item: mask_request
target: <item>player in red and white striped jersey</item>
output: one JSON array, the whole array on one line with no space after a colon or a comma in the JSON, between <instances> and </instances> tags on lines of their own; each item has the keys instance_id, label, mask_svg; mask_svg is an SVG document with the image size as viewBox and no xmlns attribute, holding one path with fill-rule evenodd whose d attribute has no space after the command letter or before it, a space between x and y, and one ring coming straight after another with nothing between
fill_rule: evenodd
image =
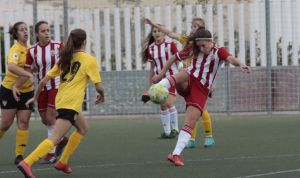
<instances>
[{"instance_id":1,"label":"player in red and white striped jersey","mask_svg":"<svg viewBox=\"0 0 300 178\"><path fill-rule=\"evenodd\" d=\"M212 39L211 33L205 29L199 29L193 34L191 39L194 41L193 48L186 49L176 54L178 60L183 59L185 55L189 53L189 50L193 50L193 56L191 64L185 72L181 72L176 75L170 76L160 81L157 85L162 85L168 88L175 86L179 94L180 94L185 98L186 106L185 124L182 128L179 134L177 143L173 152L168 155L168 160L172 162L177 166L182 166L184 165L182 157L180 155L191 137L192 129L203 111L204 111L209 92L216 77L219 67L226 61L236 66L239 66L243 72L250 72L250 68L233 56L223 47L218 46Z\"/></svg>"},{"instance_id":2,"label":"player in red and white striped jersey","mask_svg":"<svg viewBox=\"0 0 300 178\"><path fill-rule=\"evenodd\" d=\"M145 23L157 28L171 38L176 40L180 42L184 47L184 51L187 49L192 48L193 41L189 41L189 37L197 30L201 28L205 28L205 21L201 18L194 18L192 21L191 31L189 35L190 36L187 36L183 34L179 34L172 31L164 27L154 23L149 19L145 19ZM207 109L206 110L202 112L202 124L205 137L203 146L207 148L213 146L215 143L213 135L212 124L210 115ZM190 140L186 146L186 148L195 148L196 144L196 139L198 128L198 121L193 129L192 136ZM152 79L153 82L156 83L160 81L164 76L166 70L163 70L159 75L155 75ZM187 51L191 53L186 54L184 62L184 63L187 68L190 64L191 56L192 58L192 51ZM175 61L175 56L173 56L164 67L167 69L169 65L169 62L172 66L174 59ZM212 91L211 89L210 96L211 97L212 95Z\"/></svg>"},{"instance_id":3,"label":"player in red and white striped jersey","mask_svg":"<svg viewBox=\"0 0 300 178\"><path fill-rule=\"evenodd\" d=\"M176 45L172 40L165 38L164 34L156 28L152 28L152 29L145 41L142 57L143 57L143 63L149 62L151 63L151 67L149 75L149 85L153 84L151 80L155 74L159 74L163 68L166 63L170 58L172 56L178 52ZM160 104L161 112L160 111L161 120L163 127L164 131L161 135L161 138L174 138L178 133L178 117L177 110L174 104L176 97L176 91L175 87L169 88L169 96L166 102ZM173 63L167 71L165 75L168 76L178 73L178 68L176 63Z\"/></svg>"},{"instance_id":4,"label":"player in red and white striped jersey","mask_svg":"<svg viewBox=\"0 0 300 178\"><path fill-rule=\"evenodd\" d=\"M37 38L37 43L35 44L28 50L26 59L25 70L32 72L33 68L36 72L36 75L39 83L41 79L45 77L46 73L58 62L59 58L59 52L62 47L63 49L63 43L59 42L55 42L51 40L50 29L48 23L45 21L39 21L35 26L35 34ZM48 130L48 135L52 135L54 125L56 118L57 113L55 109L55 99L60 81L60 77L56 77L48 82L39 96L37 103L38 103L38 108L42 121L42 123L46 125ZM56 157L55 153L56 149L54 148L45 158L44 160L51 163L56 161ZM61 144L65 144L65 140L64 142ZM59 151L60 149L56 150Z\"/></svg>"}]
</instances>

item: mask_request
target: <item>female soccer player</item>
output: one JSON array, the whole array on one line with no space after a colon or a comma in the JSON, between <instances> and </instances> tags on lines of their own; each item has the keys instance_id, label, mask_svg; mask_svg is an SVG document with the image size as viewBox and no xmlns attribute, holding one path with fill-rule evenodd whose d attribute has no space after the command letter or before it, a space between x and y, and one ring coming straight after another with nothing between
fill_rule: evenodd
<instances>
[{"instance_id":1,"label":"female soccer player","mask_svg":"<svg viewBox=\"0 0 300 178\"><path fill-rule=\"evenodd\" d=\"M154 23L150 20L149 19L145 19L145 24L149 24L153 27L157 28L164 33L169 36L169 37L179 41L185 48L191 48L192 46L192 42L189 42L188 37L188 36L182 34L178 34L169 30L163 26L159 26L159 25ZM212 131L212 124L210 115L207 110L206 108L205 110L202 114L202 123L204 130L205 138L204 143L204 147L209 147L215 144ZM197 29L201 28L205 28L205 23L203 19L201 18L194 18L192 21L191 32L189 36L191 36ZM187 145L186 144L186 148L195 148L196 144L195 140L197 135L198 123L198 121L193 129L192 136ZM153 77L153 82L157 82L161 80L164 76L166 70L162 69L161 73L156 76ZM190 64L190 60L191 54L186 54L187 59L185 59L185 67L188 67ZM169 62L173 61L176 58L170 58ZM168 64L166 64L165 67L168 68ZM185 71L180 71L183 72Z\"/></svg>"},{"instance_id":2,"label":"female soccer player","mask_svg":"<svg viewBox=\"0 0 300 178\"><path fill-rule=\"evenodd\" d=\"M39 95L49 80L59 75L61 82L59 86L55 102L57 113L58 111L57 121L55 122L53 134L39 144L39 145L31 154L18 164L18 167L25 177L34 178L31 168L32 164L48 153L70 129L73 125L77 130L73 132L59 160L55 164L55 168L65 173L69 174L73 171L68 164L69 159L80 143L88 128L87 126L87 122L80 110L83 102L85 91L90 79L95 85L96 90L99 94L96 99L95 104L98 104L104 101L104 92L96 58L84 52L86 41L86 32L81 29L73 29L68 38L65 48L60 53L60 57L59 61L47 74L40 82L35 95L26 104L32 103L32 102L37 100Z\"/></svg>"},{"instance_id":3,"label":"female soccer player","mask_svg":"<svg viewBox=\"0 0 300 178\"><path fill-rule=\"evenodd\" d=\"M34 80L33 75L29 72L22 70L25 64L26 58L26 53L28 49L27 42L28 38L28 34L27 25L23 22L16 22L11 28L9 32L12 37L16 41L9 51L7 61L7 71L4 79L2 82L0 96L1 107L2 117L0 127L0 139L11 126L16 116L17 120L16 145L15 152L16 156L15 160L15 164L19 164L19 161L23 160L23 154L27 146L29 131L28 132L29 125L30 115L31 117L32 104L27 108L25 104L28 99L32 98L33 94L33 88L32 84ZM25 76L26 82L20 87L20 91L19 100L14 100L12 89L15 82L17 82L20 76Z\"/></svg>"},{"instance_id":4,"label":"female soccer player","mask_svg":"<svg viewBox=\"0 0 300 178\"><path fill-rule=\"evenodd\" d=\"M161 70L170 57L177 53L177 48L175 43L169 39L165 39L165 35L157 28L153 27L151 30L144 43L144 47L142 53L142 57L143 63L150 62L151 66L149 74L149 84L152 84L151 78L156 74L160 74ZM176 107L174 105L176 98L176 91L175 87L169 88L169 95L168 99L164 102L160 104L160 112L161 120L163 127L164 131L161 135L161 138L173 138L177 136L179 132L178 129L178 116ZM176 63L173 63L166 73L166 76L172 75L178 73L178 68Z\"/></svg>"},{"instance_id":5,"label":"female soccer player","mask_svg":"<svg viewBox=\"0 0 300 178\"><path fill-rule=\"evenodd\" d=\"M60 42L55 42L51 40L50 29L48 23L45 21L40 21L34 26L35 34L37 38L37 43L32 46L27 53L25 68L28 72L32 72L32 68L36 70L38 81L39 82L45 77L47 72L58 62L59 58L59 51L63 48L63 44ZM55 109L55 99L60 81L59 77L56 77L48 81L38 97L37 103L38 105L38 110L41 117L42 123L47 126L48 136L52 135L54 125L56 118L57 113ZM58 150L55 146L44 158L44 163L54 163L61 152L63 147L67 144L67 137L63 137L62 141L58 145ZM21 79L16 83L14 88L17 88L23 84L24 80ZM13 92L17 93L18 91Z\"/></svg>"},{"instance_id":6,"label":"female soccer player","mask_svg":"<svg viewBox=\"0 0 300 178\"><path fill-rule=\"evenodd\" d=\"M170 76L162 80L154 85L160 85L164 86L168 88L175 86L179 93L185 98L186 104L186 108L185 124L181 130L179 134L177 143L173 152L168 155L168 160L173 163L177 166L184 166L183 159L181 154L186 145L191 137L192 131L198 119L201 115L205 108L207 99L211 88L214 81L219 68L223 62L227 61L233 65L240 67L241 71L246 72L250 72L250 68L241 62L233 56L223 47L218 46L212 39L212 35L208 30L204 29L199 29L192 35L191 39L193 40L193 57L190 65L185 73L182 72L175 75Z\"/></svg>"}]
</instances>

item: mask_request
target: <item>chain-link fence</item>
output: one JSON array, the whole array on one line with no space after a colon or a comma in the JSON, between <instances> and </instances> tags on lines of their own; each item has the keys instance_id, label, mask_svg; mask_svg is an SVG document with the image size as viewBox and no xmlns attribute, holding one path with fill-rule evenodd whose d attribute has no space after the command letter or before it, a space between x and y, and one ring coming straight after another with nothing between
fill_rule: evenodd
<instances>
[{"instance_id":1,"label":"chain-link fence","mask_svg":"<svg viewBox=\"0 0 300 178\"><path fill-rule=\"evenodd\" d=\"M264 67L259 67L253 68L253 72L249 74L242 73L238 68L225 67L220 70L216 80L216 89L213 93L212 97L208 102L207 109L211 112L233 113L234 112L268 112L268 94L266 68ZM87 107L89 115L119 115L142 114L153 114L159 112L159 105L156 105L150 102L145 104L142 103L141 96L148 87L148 81L147 79L148 71L115 71L113 72L101 72L102 78L104 82L106 102L102 105L94 106L92 101L95 97L95 91L93 86L89 84L88 91L88 100L89 106ZM272 90L271 112L284 111L300 111L300 67L298 66L272 67ZM185 104L183 98L178 95L176 105L179 112L184 112L185 108Z\"/></svg>"}]
</instances>

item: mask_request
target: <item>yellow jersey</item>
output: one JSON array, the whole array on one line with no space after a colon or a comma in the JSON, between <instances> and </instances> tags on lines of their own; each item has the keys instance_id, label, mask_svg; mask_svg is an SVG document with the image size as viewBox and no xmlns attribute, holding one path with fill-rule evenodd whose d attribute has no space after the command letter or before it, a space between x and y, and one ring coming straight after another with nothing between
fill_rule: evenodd
<instances>
[{"instance_id":1,"label":"yellow jersey","mask_svg":"<svg viewBox=\"0 0 300 178\"><path fill-rule=\"evenodd\" d=\"M84 100L85 90L90 79L94 84L102 82L101 77L99 72L96 58L84 52L77 52L73 54L71 62L71 66L70 70L65 77L66 80L64 81L61 80L55 100L56 109L71 109L77 112L81 111L81 107ZM46 74L50 77L53 78L62 74L62 71L57 64Z\"/></svg>"},{"instance_id":2,"label":"yellow jersey","mask_svg":"<svg viewBox=\"0 0 300 178\"><path fill-rule=\"evenodd\" d=\"M181 34L177 36L176 39L176 40L180 42L183 46L184 47L187 45L188 41L188 37L185 35L181 35ZM190 64L191 60L192 59L188 58L184 60L184 67L187 68Z\"/></svg>"},{"instance_id":3,"label":"yellow jersey","mask_svg":"<svg viewBox=\"0 0 300 178\"><path fill-rule=\"evenodd\" d=\"M28 49L26 46L24 46L18 42L17 42L10 48L7 59L7 64L11 64L11 63L15 64L23 69L26 62L26 56ZM2 81L2 85L6 88L12 90L12 87L19 79L21 77L13 73L8 70L6 70L6 74L4 80ZM19 89L21 93L24 93L28 92L33 91L33 86L30 86L30 82L28 79Z\"/></svg>"}]
</instances>

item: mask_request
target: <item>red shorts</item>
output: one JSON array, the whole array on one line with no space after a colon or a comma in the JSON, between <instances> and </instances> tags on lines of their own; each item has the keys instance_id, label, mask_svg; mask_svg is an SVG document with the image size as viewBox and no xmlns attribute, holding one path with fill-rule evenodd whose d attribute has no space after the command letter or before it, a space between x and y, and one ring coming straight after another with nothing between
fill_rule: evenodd
<instances>
[{"instance_id":1,"label":"red shorts","mask_svg":"<svg viewBox=\"0 0 300 178\"><path fill-rule=\"evenodd\" d=\"M48 109L46 108L49 107L55 109L55 98L58 91L58 89L53 89L46 91L47 90L42 91L39 96L37 101L38 105L38 108L39 112L44 112Z\"/></svg>"},{"instance_id":2,"label":"red shorts","mask_svg":"<svg viewBox=\"0 0 300 178\"><path fill-rule=\"evenodd\" d=\"M175 96L177 95L176 88L174 85L173 87L169 88L169 94Z\"/></svg>"},{"instance_id":3,"label":"red shorts","mask_svg":"<svg viewBox=\"0 0 300 178\"><path fill-rule=\"evenodd\" d=\"M189 78L188 88L186 91L180 90L181 89L177 88L178 93L182 96L184 97L186 104L186 108L189 106L193 106L197 108L203 112L205 110L208 97L208 91L197 79L190 75Z\"/></svg>"}]
</instances>

